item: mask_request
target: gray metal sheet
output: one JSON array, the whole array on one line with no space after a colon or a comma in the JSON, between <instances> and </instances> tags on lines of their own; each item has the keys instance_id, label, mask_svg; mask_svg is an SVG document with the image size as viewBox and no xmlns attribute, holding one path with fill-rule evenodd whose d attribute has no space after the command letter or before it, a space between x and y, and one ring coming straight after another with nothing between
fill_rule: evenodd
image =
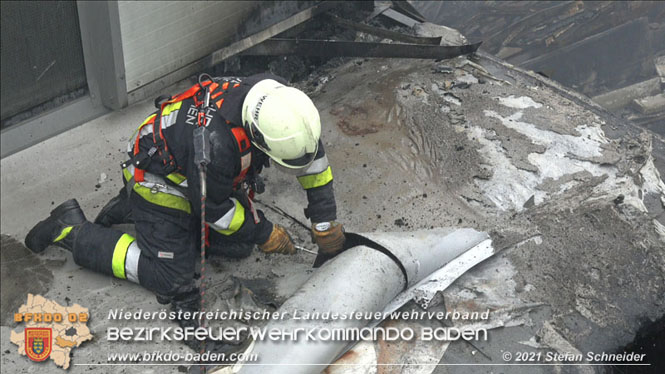
<instances>
[{"instance_id":1,"label":"gray metal sheet","mask_svg":"<svg viewBox=\"0 0 665 374\"><path fill-rule=\"evenodd\" d=\"M332 57L369 57L400 58L445 59L475 52L481 44L481 42L469 45L455 46L422 45L412 44L390 43L358 42L323 40L293 39L270 39L243 52L246 55L290 55Z\"/></svg>"}]
</instances>

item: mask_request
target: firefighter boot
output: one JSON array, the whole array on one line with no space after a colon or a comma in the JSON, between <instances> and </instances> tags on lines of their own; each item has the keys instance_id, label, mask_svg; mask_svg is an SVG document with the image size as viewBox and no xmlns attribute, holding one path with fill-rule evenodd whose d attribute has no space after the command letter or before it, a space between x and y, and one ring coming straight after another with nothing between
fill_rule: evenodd
<instances>
[{"instance_id":1,"label":"firefighter boot","mask_svg":"<svg viewBox=\"0 0 665 374\"><path fill-rule=\"evenodd\" d=\"M38 223L28 234L25 241L27 247L36 253L42 252L50 245L60 246L72 252L75 263L88 269L138 283L138 270L140 251L134 242L134 238L119 231L94 224L86 220L85 216L76 200L71 199L56 207L48 218Z\"/></svg>"},{"instance_id":2,"label":"firefighter boot","mask_svg":"<svg viewBox=\"0 0 665 374\"><path fill-rule=\"evenodd\" d=\"M74 242L72 231L78 231L83 224L87 222L86 218L78 203L75 199L71 199L64 202L50 212L50 216L33 227L26 237L25 242L26 246L35 253L41 253L50 245L56 245L72 251Z\"/></svg>"},{"instance_id":3,"label":"firefighter boot","mask_svg":"<svg viewBox=\"0 0 665 374\"><path fill-rule=\"evenodd\" d=\"M105 227L109 227L116 224L133 223L132 209L125 186L119 192L117 196L113 197L101 210L93 222Z\"/></svg>"}]
</instances>

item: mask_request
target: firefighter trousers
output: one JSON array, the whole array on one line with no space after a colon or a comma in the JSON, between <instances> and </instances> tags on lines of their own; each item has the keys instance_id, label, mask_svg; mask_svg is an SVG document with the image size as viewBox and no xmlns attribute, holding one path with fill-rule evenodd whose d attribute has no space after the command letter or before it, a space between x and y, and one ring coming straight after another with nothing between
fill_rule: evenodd
<instances>
[{"instance_id":1,"label":"firefighter trousers","mask_svg":"<svg viewBox=\"0 0 665 374\"><path fill-rule=\"evenodd\" d=\"M167 298L188 293L196 288L194 277L200 253L200 224L198 218L186 212L152 204L133 191L127 196L122 197L129 200L136 232L136 238L118 230L87 222L76 230L73 252L75 262L84 267L122 279L126 279L139 284L160 296ZM233 243L217 232L209 230L209 252L237 258L249 256L254 244ZM128 192L119 191L121 195Z\"/></svg>"}]
</instances>

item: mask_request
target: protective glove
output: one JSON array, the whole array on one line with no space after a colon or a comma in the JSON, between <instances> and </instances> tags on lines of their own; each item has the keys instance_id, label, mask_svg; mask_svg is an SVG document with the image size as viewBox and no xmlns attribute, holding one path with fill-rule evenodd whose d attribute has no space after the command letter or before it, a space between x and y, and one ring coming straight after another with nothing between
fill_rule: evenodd
<instances>
[{"instance_id":1,"label":"protective glove","mask_svg":"<svg viewBox=\"0 0 665 374\"><path fill-rule=\"evenodd\" d=\"M262 251L266 253L271 253L294 254L296 249L292 240L290 236L286 230L281 226L274 223L272 231L268 240L264 243L258 246Z\"/></svg>"},{"instance_id":2,"label":"protective glove","mask_svg":"<svg viewBox=\"0 0 665 374\"><path fill-rule=\"evenodd\" d=\"M330 222L314 223L312 225L312 235L314 240L319 247L319 252L327 255L331 255L341 251L346 240L342 224L334 221Z\"/></svg>"}]
</instances>

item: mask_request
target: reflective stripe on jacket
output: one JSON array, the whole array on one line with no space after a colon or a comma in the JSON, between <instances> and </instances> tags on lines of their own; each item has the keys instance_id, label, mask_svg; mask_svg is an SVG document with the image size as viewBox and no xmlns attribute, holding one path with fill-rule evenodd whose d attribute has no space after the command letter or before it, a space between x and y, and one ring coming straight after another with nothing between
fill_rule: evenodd
<instances>
[{"instance_id":1,"label":"reflective stripe on jacket","mask_svg":"<svg viewBox=\"0 0 665 374\"><path fill-rule=\"evenodd\" d=\"M137 182L135 178L136 167L130 165L123 169L123 175L129 189L135 192L145 200L151 203L164 207L183 211L187 213L191 213L191 205L185 194L178 188L169 184L164 177L154 174L146 172L143 173L143 181ZM182 187L186 189L186 180L181 180Z\"/></svg>"}]
</instances>

